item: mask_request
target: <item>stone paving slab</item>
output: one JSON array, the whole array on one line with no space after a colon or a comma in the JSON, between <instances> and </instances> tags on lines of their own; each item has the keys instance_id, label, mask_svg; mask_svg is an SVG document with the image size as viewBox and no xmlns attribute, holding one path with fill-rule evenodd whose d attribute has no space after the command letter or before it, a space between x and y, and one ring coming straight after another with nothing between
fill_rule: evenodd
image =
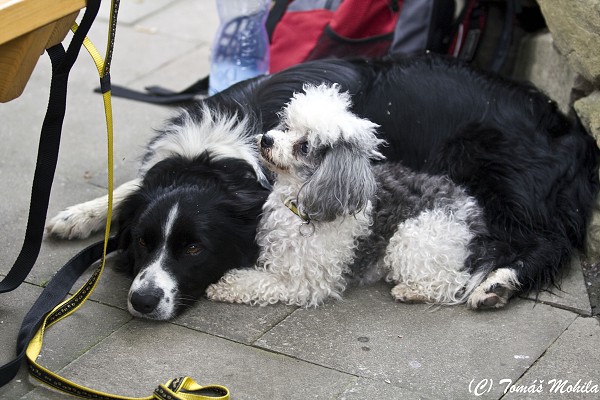
<instances>
[{"instance_id":1,"label":"stone paving slab","mask_svg":"<svg viewBox=\"0 0 600 400\"><path fill-rule=\"evenodd\" d=\"M232 400L247 399L282 399L333 398L344 390L354 378L346 374L309 363L229 341L171 324L133 320L69 365L62 372L65 377L98 390L114 392L116 388L121 388L120 395L135 396L148 396L158 384L182 375L192 376L201 384L217 383L227 386L232 392ZM65 398L45 388L38 388L23 399L60 399Z\"/></svg>"},{"instance_id":2,"label":"stone paving slab","mask_svg":"<svg viewBox=\"0 0 600 400\"><path fill-rule=\"evenodd\" d=\"M592 311L590 302L582 270L580 257L575 255L565 272L560 284L560 289L556 288L552 288L548 291L540 292L538 296L531 294L527 297L536 300L546 304L550 304L570 310L582 315L590 316Z\"/></svg>"},{"instance_id":3,"label":"stone paving slab","mask_svg":"<svg viewBox=\"0 0 600 400\"><path fill-rule=\"evenodd\" d=\"M95 67L86 53L82 52L70 76L67 110L63 130L55 180L66 179L73 182L90 183L106 187L106 136L105 117L101 95L92 92L98 85L98 78ZM50 68L47 56L42 56L32 76L32 80L25 90L22 96L0 107L0 116L3 122L0 132L4 145L0 150L2 168L0 178L7 183L12 182L27 189L31 184L40 132L48 100L47 86L50 80ZM118 184L135 177L139 160L145 144L154 134L153 129L161 126L166 118L174 113L168 108L113 97L115 179ZM137 75L131 74L129 79L137 78ZM61 189L54 187L53 192ZM9 193L16 199L15 193Z\"/></svg>"},{"instance_id":4,"label":"stone paving slab","mask_svg":"<svg viewBox=\"0 0 600 400\"><path fill-rule=\"evenodd\" d=\"M83 354L132 318L129 314L121 310L91 302L87 302L80 310L49 329L44 339L44 346L38 360L40 364L54 371L58 371ZM0 299L0 344L0 363L4 364L14 358L16 341L19 328L24 317L43 289L29 284L24 284L15 291L3 295ZM28 377L27 368L23 366L15 380L0 389L0 399L14 399L35 389L37 384L32 384L32 380Z\"/></svg>"},{"instance_id":5,"label":"stone paving slab","mask_svg":"<svg viewBox=\"0 0 600 400\"><path fill-rule=\"evenodd\" d=\"M39 256L36 263L27 277L26 281L38 285L43 285L48 282L61 267L77 253L86 246L100 239L99 235L85 240L68 242L51 240L43 240ZM0 253L0 274L5 274L9 271L16 259L22 246L27 218L21 214L21 217L13 220L8 220L3 224L0 233L0 239L3 243Z\"/></svg>"},{"instance_id":6,"label":"stone paving slab","mask_svg":"<svg viewBox=\"0 0 600 400\"><path fill-rule=\"evenodd\" d=\"M159 13L154 13L138 23L134 27L139 30L144 30L169 37L173 40L186 40L200 45L204 47L212 45L212 40L218 28L219 20L215 1L182 0L171 4Z\"/></svg>"},{"instance_id":7,"label":"stone paving slab","mask_svg":"<svg viewBox=\"0 0 600 400\"><path fill-rule=\"evenodd\" d=\"M131 82L129 87L141 89L150 86L160 86L166 89L177 91L181 91L209 74L210 64L210 60L207 54L206 48L201 47L191 51L180 58L163 66L159 69L151 72L144 76ZM171 110L175 113L177 108L172 106Z\"/></svg>"},{"instance_id":8,"label":"stone paving slab","mask_svg":"<svg viewBox=\"0 0 600 400\"><path fill-rule=\"evenodd\" d=\"M258 307L212 302L202 298L192 307L181 314L172 323L185 327L238 342L250 345L270 329L293 312L296 308L291 306L277 305L270 307ZM130 277L114 270L114 257L109 257L106 267L96 289L91 296L91 300L127 311L127 297L131 281ZM95 270L96 264L88 269L74 285L73 292L83 285Z\"/></svg>"},{"instance_id":9,"label":"stone paving slab","mask_svg":"<svg viewBox=\"0 0 600 400\"><path fill-rule=\"evenodd\" d=\"M156 13L161 12L173 5L182 2L179 0L137 0L133 1L124 1L120 3L118 19L119 23L123 25L131 25L138 21L148 17ZM110 1L103 1L97 16L96 22L102 21L105 22L109 20L110 16Z\"/></svg>"},{"instance_id":10,"label":"stone paving slab","mask_svg":"<svg viewBox=\"0 0 600 400\"><path fill-rule=\"evenodd\" d=\"M41 293L42 289L34 285L24 284L18 290L1 295L0 300L0 344L0 364L3 365L13 359L16 355L16 343L19 329L22 321L37 297ZM33 386L28 383L28 371L23 366L20 370L15 379L3 387L0 387L0 399L16 398L33 389Z\"/></svg>"},{"instance_id":11,"label":"stone paving slab","mask_svg":"<svg viewBox=\"0 0 600 400\"><path fill-rule=\"evenodd\" d=\"M473 312L462 306L441 308L433 310L424 305L407 305L393 302L389 294L389 287L382 284L367 288L356 288L348 292L343 301L329 303L318 309L299 309L257 341L257 346L358 376L367 377L436 398L464 398L469 395L469 384L472 379L511 378L517 380L576 318L574 313L525 300L515 299L505 309L492 312ZM494 388L487 398L499 398L500 388Z\"/></svg>"},{"instance_id":12,"label":"stone paving slab","mask_svg":"<svg viewBox=\"0 0 600 400\"><path fill-rule=\"evenodd\" d=\"M119 26L117 33L117 41L114 49L113 60L111 67L111 82L116 85L122 85L147 73L155 70L165 64L186 54L199 46L204 45L184 40L178 40L165 36L127 26ZM106 39L106 27L101 24L94 24L91 29L89 36L103 55Z\"/></svg>"},{"instance_id":13,"label":"stone paving slab","mask_svg":"<svg viewBox=\"0 0 600 400\"><path fill-rule=\"evenodd\" d=\"M127 311L127 298L132 279L125 274L115 270L114 265L114 255L109 255L104 269L97 286L90 297L91 300ZM76 282L72 290L74 292L84 285L99 265L98 261L88 269Z\"/></svg>"},{"instance_id":14,"label":"stone paving slab","mask_svg":"<svg viewBox=\"0 0 600 400\"><path fill-rule=\"evenodd\" d=\"M201 299L196 305L174 320L174 323L193 329L242 343L251 344L258 339L266 332L283 320L296 309L296 307L281 305L277 305L265 307L255 307L244 305L219 303Z\"/></svg>"},{"instance_id":15,"label":"stone paving slab","mask_svg":"<svg viewBox=\"0 0 600 400\"><path fill-rule=\"evenodd\" d=\"M426 396L420 393L413 392L384 382L363 378L356 378L346 390L336 398L340 400L355 400L378 399L400 399L423 400L432 400L435 398Z\"/></svg>"},{"instance_id":16,"label":"stone paving slab","mask_svg":"<svg viewBox=\"0 0 600 400\"><path fill-rule=\"evenodd\" d=\"M542 358L523 375L518 381L504 384L504 390L508 387L507 394L503 399L509 400L518 399L596 399L600 398L600 372L599 368L600 360L600 321L596 318L586 318L578 317L569 327L548 349ZM526 393L529 391L536 391L533 393Z\"/></svg>"}]
</instances>

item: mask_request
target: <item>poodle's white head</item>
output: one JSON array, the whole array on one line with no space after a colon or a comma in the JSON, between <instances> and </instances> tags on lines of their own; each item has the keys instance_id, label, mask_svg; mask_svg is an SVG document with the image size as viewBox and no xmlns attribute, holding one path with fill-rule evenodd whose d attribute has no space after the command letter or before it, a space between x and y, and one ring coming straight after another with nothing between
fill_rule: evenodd
<instances>
[{"instance_id":1,"label":"poodle's white head","mask_svg":"<svg viewBox=\"0 0 600 400\"><path fill-rule=\"evenodd\" d=\"M298 209L312 219L325 221L332 220L339 216L353 214L363 209L377 188L370 164L372 160L385 158L378 150L378 146L384 142L376 136L377 124L365 119L360 118L351 112L351 99L348 93L340 91L339 86L322 84L318 86L304 85L304 93L296 93L281 113L281 124L276 128L258 137L261 155L267 167L278 175L278 181L293 182L299 189L297 196Z\"/></svg>"}]
</instances>

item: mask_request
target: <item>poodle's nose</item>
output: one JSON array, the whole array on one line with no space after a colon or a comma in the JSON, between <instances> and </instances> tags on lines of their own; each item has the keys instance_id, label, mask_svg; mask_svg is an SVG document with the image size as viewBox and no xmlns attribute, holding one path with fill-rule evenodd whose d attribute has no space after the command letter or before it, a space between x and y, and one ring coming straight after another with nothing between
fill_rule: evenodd
<instances>
[{"instance_id":1,"label":"poodle's nose","mask_svg":"<svg viewBox=\"0 0 600 400\"><path fill-rule=\"evenodd\" d=\"M271 135L267 134L264 134L261 139L261 141L260 143L262 148L268 148L272 147L274 143L274 139Z\"/></svg>"}]
</instances>

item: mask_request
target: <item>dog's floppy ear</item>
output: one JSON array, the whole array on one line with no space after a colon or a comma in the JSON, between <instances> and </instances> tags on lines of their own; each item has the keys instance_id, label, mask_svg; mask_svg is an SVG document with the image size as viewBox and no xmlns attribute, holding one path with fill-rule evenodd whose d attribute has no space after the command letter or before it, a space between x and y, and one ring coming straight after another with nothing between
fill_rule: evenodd
<instances>
[{"instance_id":1,"label":"dog's floppy ear","mask_svg":"<svg viewBox=\"0 0 600 400\"><path fill-rule=\"evenodd\" d=\"M370 156L365 151L350 143L341 143L328 150L318 168L299 192L298 199L299 210L311 219L319 221L331 221L340 216L355 214L364 208L375 193L377 184L370 163Z\"/></svg>"},{"instance_id":2,"label":"dog's floppy ear","mask_svg":"<svg viewBox=\"0 0 600 400\"><path fill-rule=\"evenodd\" d=\"M134 241L132 232L133 224L138 220L140 213L149 205L149 197L144 194L140 188L126 197L118 207L117 217L118 235L117 233L119 254L115 264L117 270L128 275L132 276L136 273L135 268L135 260L133 247Z\"/></svg>"}]
</instances>

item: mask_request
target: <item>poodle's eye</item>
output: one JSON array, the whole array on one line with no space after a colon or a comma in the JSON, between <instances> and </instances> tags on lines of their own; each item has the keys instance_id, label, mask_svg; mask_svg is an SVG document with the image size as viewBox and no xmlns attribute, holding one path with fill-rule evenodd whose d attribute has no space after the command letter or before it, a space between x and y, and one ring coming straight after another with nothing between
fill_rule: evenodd
<instances>
[{"instance_id":1,"label":"poodle's eye","mask_svg":"<svg viewBox=\"0 0 600 400\"><path fill-rule=\"evenodd\" d=\"M306 140L305 142L302 142L299 146L299 152L304 155L307 155L309 152L309 144Z\"/></svg>"},{"instance_id":2,"label":"poodle's eye","mask_svg":"<svg viewBox=\"0 0 600 400\"><path fill-rule=\"evenodd\" d=\"M199 254L202 250L201 246L199 244L195 243L194 243L186 246L185 250L186 254L191 255L195 255Z\"/></svg>"},{"instance_id":3,"label":"poodle's eye","mask_svg":"<svg viewBox=\"0 0 600 400\"><path fill-rule=\"evenodd\" d=\"M147 244L145 240L141 237L140 236L137 240L138 244L142 247L147 247Z\"/></svg>"}]
</instances>

